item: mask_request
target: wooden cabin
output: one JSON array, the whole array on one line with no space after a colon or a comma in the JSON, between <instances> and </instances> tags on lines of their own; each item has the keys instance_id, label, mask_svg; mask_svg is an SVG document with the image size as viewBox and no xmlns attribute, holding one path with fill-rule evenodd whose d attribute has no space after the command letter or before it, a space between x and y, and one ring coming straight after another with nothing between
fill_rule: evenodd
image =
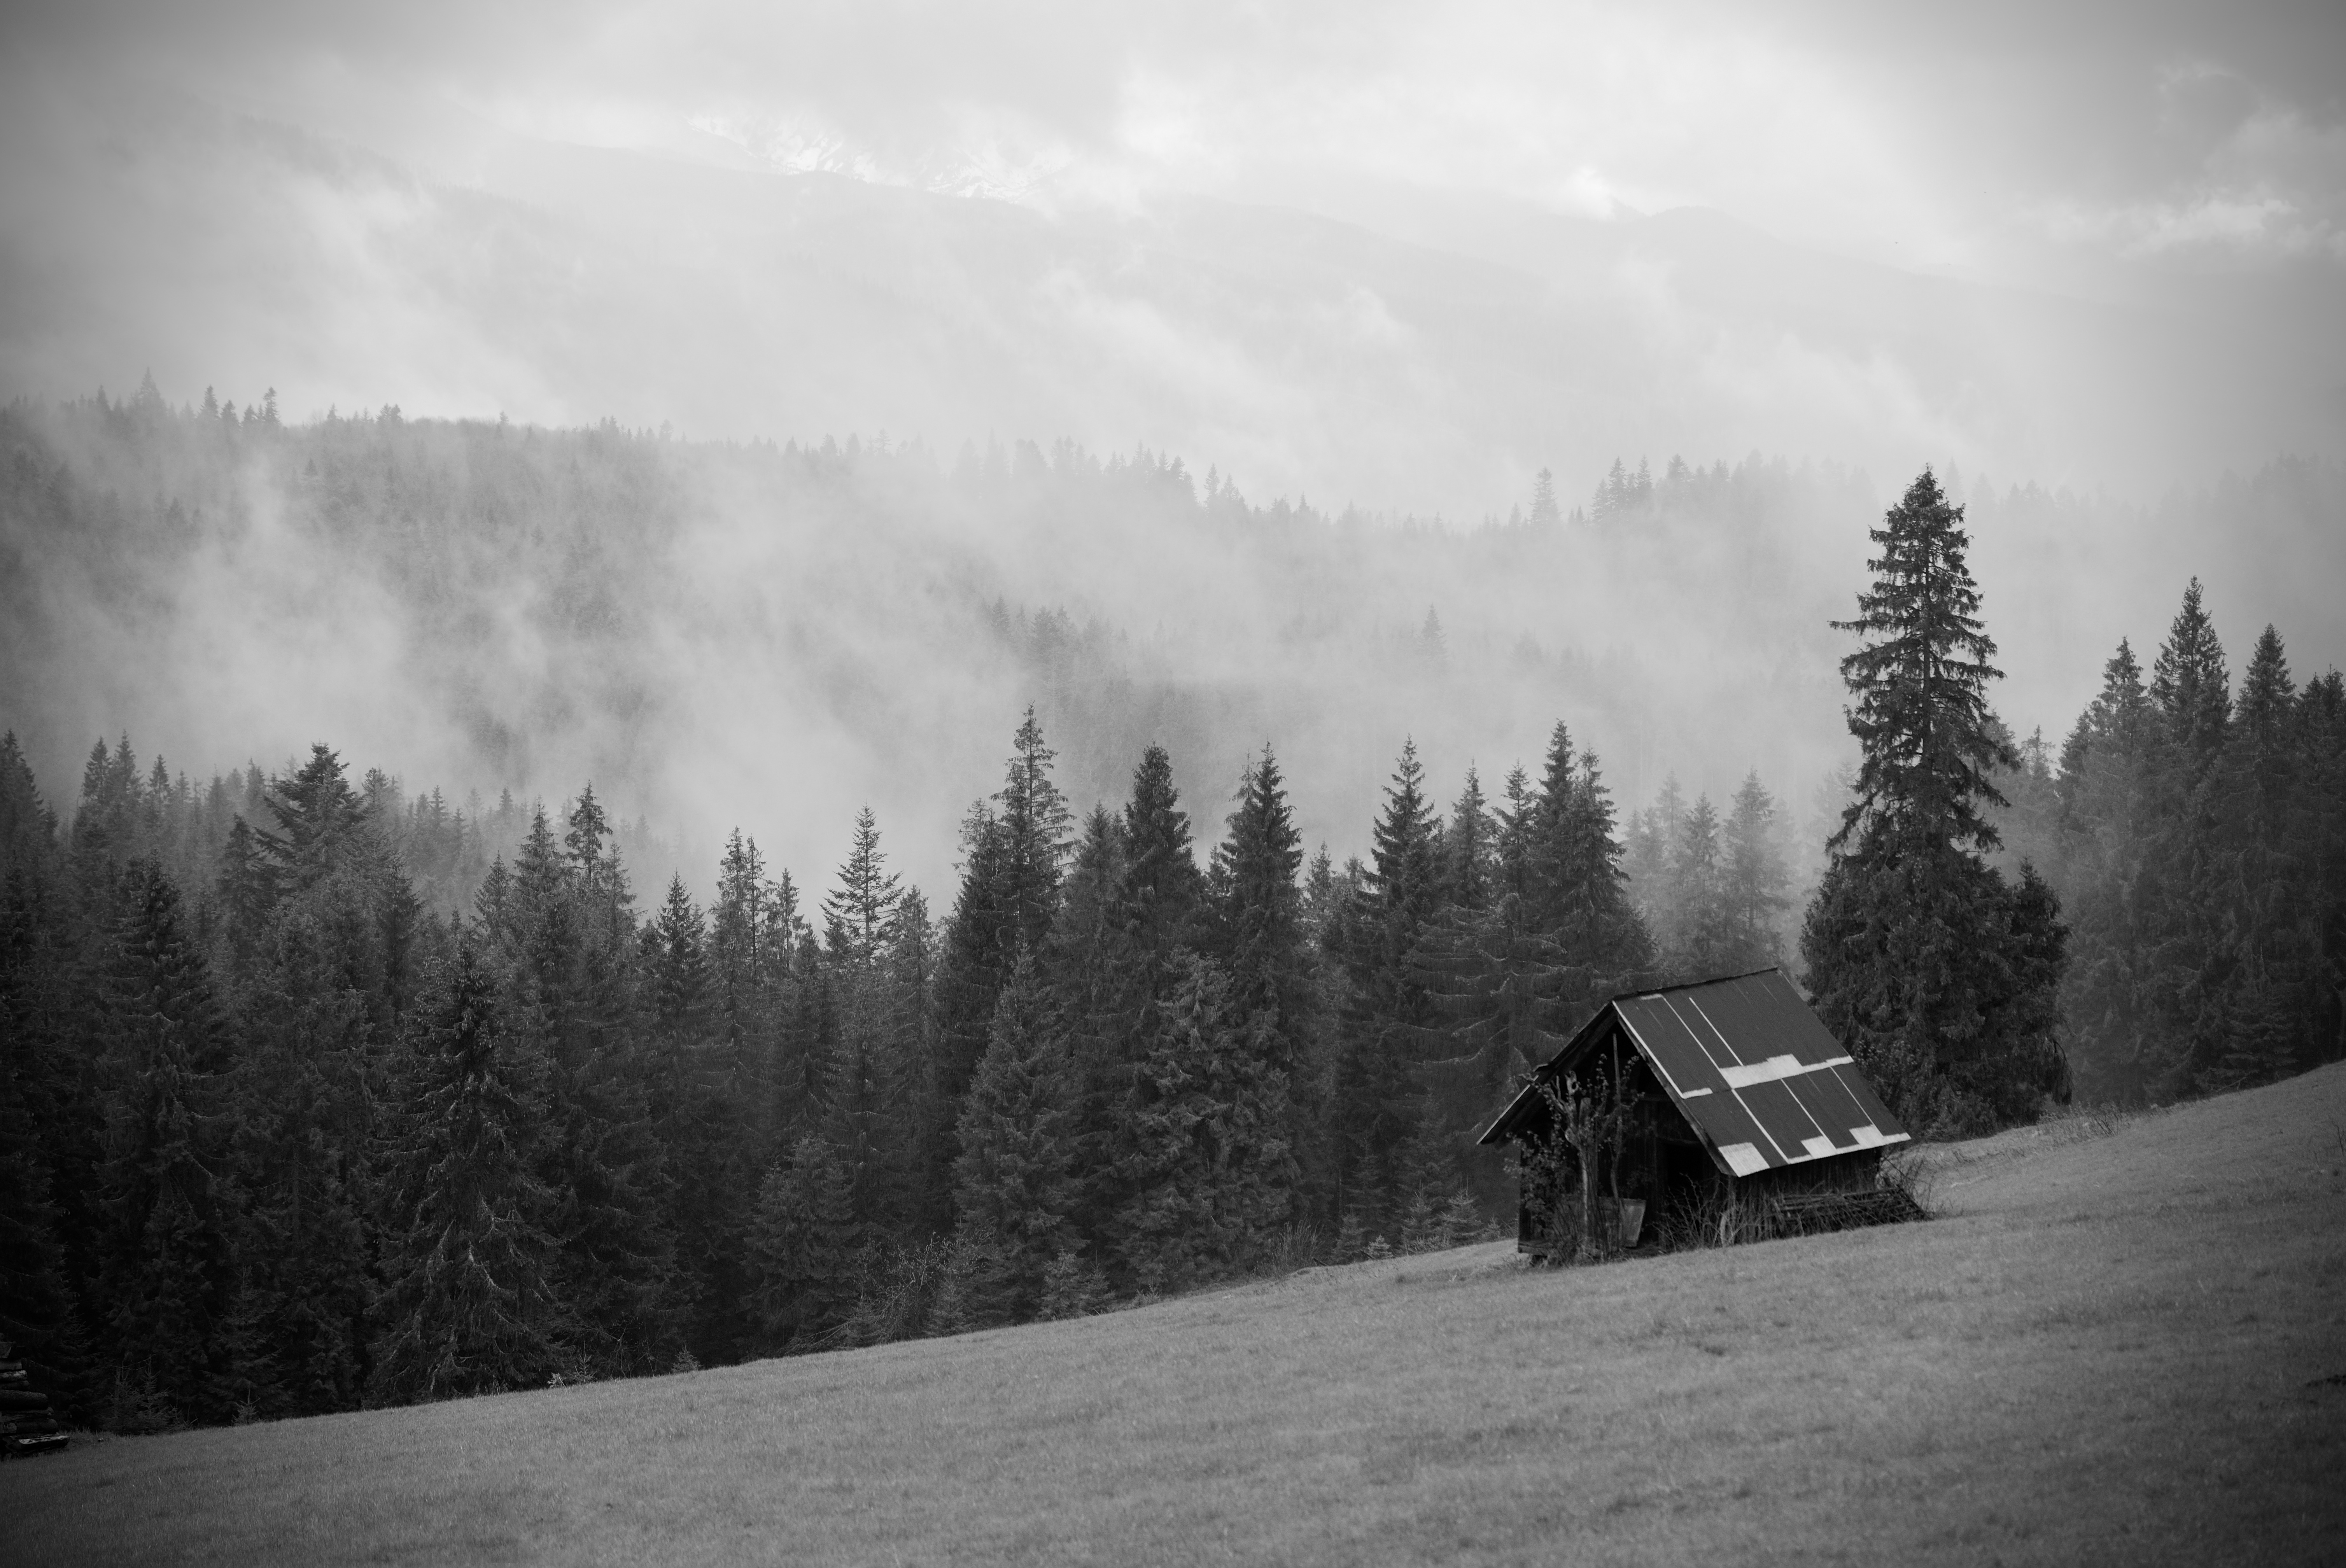
<instances>
[{"instance_id":1,"label":"wooden cabin","mask_svg":"<svg viewBox=\"0 0 2346 1568\"><path fill-rule=\"evenodd\" d=\"M1780 970L1773 969L1612 998L1595 1013L1502 1112L1478 1141L1485 1146L1545 1139L1555 1119L1540 1084L1599 1085L1628 1105L1627 1127L1598 1187L1604 1201L1627 1200L1617 1210L1618 1242L1633 1245L1667 1226L1731 1223L1746 1237L1912 1217L1919 1212L1905 1193L1883 1190L1879 1178L1882 1150L1910 1140L1854 1064ZM1576 1245L1573 1217L1555 1205L1520 1202L1518 1249L1541 1256Z\"/></svg>"}]
</instances>

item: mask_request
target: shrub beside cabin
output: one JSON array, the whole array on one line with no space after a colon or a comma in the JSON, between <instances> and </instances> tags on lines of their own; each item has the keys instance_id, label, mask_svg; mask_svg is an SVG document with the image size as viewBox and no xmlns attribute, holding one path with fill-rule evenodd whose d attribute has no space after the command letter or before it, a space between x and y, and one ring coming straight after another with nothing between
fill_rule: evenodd
<instances>
[{"instance_id":1,"label":"shrub beside cabin","mask_svg":"<svg viewBox=\"0 0 2346 1568\"><path fill-rule=\"evenodd\" d=\"M1519 1210L1519 1250L1571 1258L1593 1241L1598 1249L1634 1245L1661 1226L1689 1240L1698 1228L1726 1241L1912 1217L1918 1212L1907 1194L1881 1186L1882 1151L1910 1139L1829 1031L1779 969L1613 998L1530 1081L1478 1141L1484 1146L1515 1143L1525 1172ZM1593 1165L1597 1194L1587 1202L1579 1171Z\"/></svg>"}]
</instances>

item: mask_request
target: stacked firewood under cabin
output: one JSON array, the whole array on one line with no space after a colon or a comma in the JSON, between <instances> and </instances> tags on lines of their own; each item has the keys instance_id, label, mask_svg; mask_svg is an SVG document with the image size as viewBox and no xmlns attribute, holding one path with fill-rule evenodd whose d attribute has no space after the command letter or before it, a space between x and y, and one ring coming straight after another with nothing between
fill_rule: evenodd
<instances>
[{"instance_id":1,"label":"stacked firewood under cabin","mask_svg":"<svg viewBox=\"0 0 2346 1568\"><path fill-rule=\"evenodd\" d=\"M56 1451L67 1447L69 1440L50 1407L49 1396L31 1389L29 1376L21 1360L14 1359L14 1345L0 1339L0 1454L15 1457Z\"/></svg>"}]
</instances>

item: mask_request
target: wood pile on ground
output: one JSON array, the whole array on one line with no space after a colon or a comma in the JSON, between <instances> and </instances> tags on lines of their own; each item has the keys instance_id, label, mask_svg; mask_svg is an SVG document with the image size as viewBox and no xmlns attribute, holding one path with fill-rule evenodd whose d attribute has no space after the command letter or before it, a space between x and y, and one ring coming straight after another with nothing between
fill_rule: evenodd
<instances>
[{"instance_id":1,"label":"wood pile on ground","mask_svg":"<svg viewBox=\"0 0 2346 1568\"><path fill-rule=\"evenodd\" d=\"M1875 1225L1906 1222L1925 1217L1924 1212L1911 1194L1900 1187L1886 1186L1865 1192L1830 1192L1774 1196L1766 1198L1766 1231L1772 1237L1796 1237Z\"/></svg>"},{"instance_id":2,"label":"wood pile on ground","mask_svg":"<svg viewBox=\"0 0 2346 1568\"><path fill-rule=\"evenodd\" d=\"M48 1396L30 1388L29 1375L22 1362L15 1359L13 1343L0 1339L0 1454L10 1458L63 1451L70 1442L51 1408Z\"/></svg>"}]
</instances>

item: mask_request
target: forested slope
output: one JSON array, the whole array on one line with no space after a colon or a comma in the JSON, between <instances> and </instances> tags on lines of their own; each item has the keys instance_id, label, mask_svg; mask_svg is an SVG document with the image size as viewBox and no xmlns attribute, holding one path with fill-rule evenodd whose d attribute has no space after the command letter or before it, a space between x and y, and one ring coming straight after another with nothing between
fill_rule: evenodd
<instances>
[{"instance_id":1,"label":"forested slope","mask_svg":"<svg viewBox=\"0 0 2346 1568\"><path fill-rule=\"evenodd\" d=\"M7 740L0 743L5 1333L71 1410L126 1430L294 1413L885 1339L1088 1308L1302 1257L1424 1247L1477 1231L1505 1208L1504 1174L1468 1139L1518 1074L1616 989L1780 962L1838 794L1780 802L1814 712L1833 713L1836 602L1795 514L1864 507L1859 481L1768 463L1613 473L1585 507L1540 492L1526 516L1474 533L1251 504L1168 460L1019 448L942 467L916 447L697 448L636 433L408 423L393 412L287 430L263 408L172 412L152 395L5 414ZM2070 943L2057 1034L2082 1094L2140 1102L2274 1078L2341 1054L2346 695L2337 676L2293 677L2278 631L2259 638L2238 686L2196 585L2146 673L2125 647L2066 741L2033 740L2000 779L2005 873L2027 860L2058 892ZM132 748L125 714L205 758L305 740L292 757L205 778ZM97 721L109 729L64 792L33 738ZM1708 746L1722 803L1659 782L1673 735ZM1975 1100L1920 1130L1979 1131Z\"/></svg>"}]
</instances>

